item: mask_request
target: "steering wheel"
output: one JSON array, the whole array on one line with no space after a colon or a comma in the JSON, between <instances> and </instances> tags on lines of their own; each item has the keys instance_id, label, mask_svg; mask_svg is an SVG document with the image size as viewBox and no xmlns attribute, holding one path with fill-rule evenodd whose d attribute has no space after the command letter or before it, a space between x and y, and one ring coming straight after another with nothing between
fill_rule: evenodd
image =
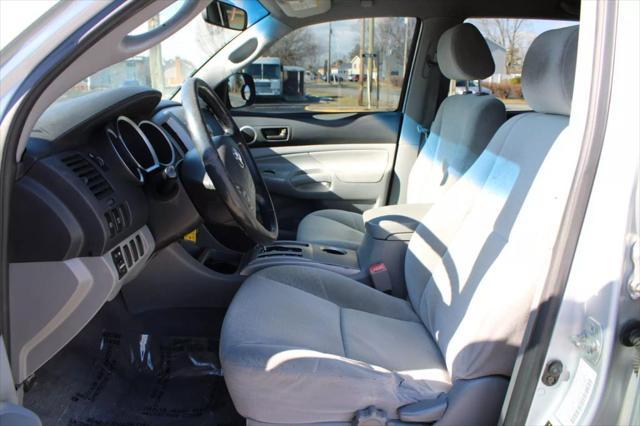
<instances>
[{"instance_id":1,"label":"steering wheel","mask_svg":"<svg viewBox=\"0 0 640 426\"><path fill-rule=\"evenodd\" d=\"M205 169L217 192L238 224L251 239L258 244L265 245L276 240L278 233L278 225L274 207L266 185L251 154L244 141L242 135L226 107L217 95L202 79L191 78L182 83L182 102L186 117L187 128ZM203 105L209 110L219 125L217 130L207 124L202 109Z\"/></svg>"}]
</instances>

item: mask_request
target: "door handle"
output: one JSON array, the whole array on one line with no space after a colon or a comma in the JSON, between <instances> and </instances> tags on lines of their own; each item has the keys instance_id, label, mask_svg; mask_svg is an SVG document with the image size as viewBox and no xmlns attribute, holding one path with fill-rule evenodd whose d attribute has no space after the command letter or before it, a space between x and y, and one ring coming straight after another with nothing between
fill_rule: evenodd
<instances>
[{"instance_id":1,"label":"door handle","mask_svg":"<svg viewBox=\"0 0 640 426\"><path fill-rule=\"evenodd\" d=\"M264 127L260 129L264 139L270 142L284 142L289 141L290 137L290 127Z\"/></svg>"}]
</instances>

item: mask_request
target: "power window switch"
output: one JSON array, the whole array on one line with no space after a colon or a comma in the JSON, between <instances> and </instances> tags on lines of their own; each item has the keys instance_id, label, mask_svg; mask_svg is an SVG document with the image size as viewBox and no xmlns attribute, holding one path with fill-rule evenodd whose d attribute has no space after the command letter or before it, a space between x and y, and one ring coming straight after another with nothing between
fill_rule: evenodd
<instances>
[{"instance_id":1,"label":"power window switch","mask_svg":"<svg viewBox=\"0 0 640 426\"><path fill-rule=\"evenodd\" d=\"M121 249L118 247L111 252L113 262L118 272L119 279L122 279L127 272L127 267Z\"/></svg>"},{"instance_id":2,"label":"power window switch","mask_svg":"<svg viewBox=\"0 0 640 426\"><path fill-rule=\"evenodd\" d=\"M114 237L116 233L116 224L114 219L111 213L110 212L106 212L104 216L106 221L109 232L110 237Z\"/></svg>"}]
</instances>

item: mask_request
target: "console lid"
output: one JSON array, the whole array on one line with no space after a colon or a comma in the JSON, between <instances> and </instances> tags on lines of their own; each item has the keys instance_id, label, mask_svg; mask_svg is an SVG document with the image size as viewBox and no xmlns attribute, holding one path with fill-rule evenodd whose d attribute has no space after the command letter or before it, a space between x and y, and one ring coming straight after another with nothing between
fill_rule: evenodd
<instances>
[{"instance_id":1,"label":"console lid","mask_svg":"<svg viewBox=\"0 0 640 426\"><path fill-rule=\"evenodd\" d=\"M406 241L410 239L421 220L433 204L399 204L372 209L364 212L363 216L365 223L366 233L374 239L381 240L395 240Z\"/></svg>"}]
</instances>

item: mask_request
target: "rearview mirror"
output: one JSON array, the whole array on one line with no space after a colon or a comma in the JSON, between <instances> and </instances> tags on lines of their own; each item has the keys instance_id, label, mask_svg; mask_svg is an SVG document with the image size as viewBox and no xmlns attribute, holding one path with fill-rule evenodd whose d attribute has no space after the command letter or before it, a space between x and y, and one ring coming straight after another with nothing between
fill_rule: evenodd
<instances>
[{"instance_id":1,"label":"rearview mirror","mask_svg":"<svg viewBox=\"0 0 640 426\"><path fill-rule=\"evenodd\" d=\"M252 105L255 101L256 93L253 79L249 74L239 73L234 73L227 80L227 95L229 106L235 109Z\"/></svg>"},{"instance_id":2,"label":"rearview mirror","mask_svg":"<svg viewBox=\"0 0 640 426\"><path fill-rule=\"evenodd\" d=\"M203 18L207 23L221 27L241 31L245 29L247 25L247 15L246 11L235 6L217 0L213 0L203 12Z\"/></svg>"}]
</instances>

